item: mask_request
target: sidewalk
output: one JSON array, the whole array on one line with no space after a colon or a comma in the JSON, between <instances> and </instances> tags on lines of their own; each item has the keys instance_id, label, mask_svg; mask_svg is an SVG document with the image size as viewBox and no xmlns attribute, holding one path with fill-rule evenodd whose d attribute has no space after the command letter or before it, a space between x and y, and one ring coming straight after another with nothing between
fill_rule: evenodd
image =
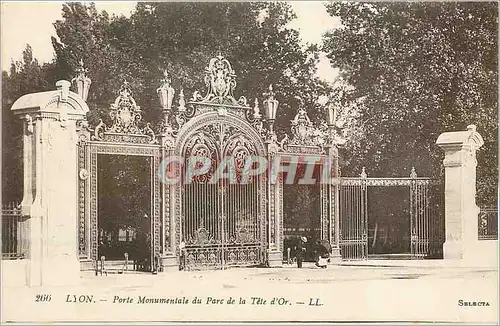
<instances>
[{"instance_id":1,"label":"sidewalk","mask_svg":"<svg viewBox=\"0 0 500 326\"><path fill-rule=\"evenodd\" d=\"M383 267L404 267L433 268L445 268L443 269L452 268L476 269L497 270L498 268L498 259L490 262L469 262L461 260L445 260L441 259L425 260L399 260L369 259L367 260L361 260L343 261L338 264L342 266L360 266Z\"/></svg>"},{"instance_id":2,"label":"sidewalk","mask_svg":"<svg viewBox=\"0 0 500 326\"><path fill-rule=\"evenodd\" d=\"M316 268L313 263L305 263L302 269L286 265L282 268L235 268L224 270L216 270L162 273L157 275L132 273L95 276L93 272L83 273L80 284L72 287L32 288L3 286L2 321L62 321L66 322L81 321L152 321L308 321L406 321L475 322L480 321L494 323L498 321L498 272L484 269L403 267L393 266L384 267L364 266L330 266L326 269ZM459 305L459 300L488 302L486 307L464 307ZM41 303L34 302L37 294L49 294L53 301ZM171 303L155 303L155 299L167 301Z\"/></svg>"}]
</instances>

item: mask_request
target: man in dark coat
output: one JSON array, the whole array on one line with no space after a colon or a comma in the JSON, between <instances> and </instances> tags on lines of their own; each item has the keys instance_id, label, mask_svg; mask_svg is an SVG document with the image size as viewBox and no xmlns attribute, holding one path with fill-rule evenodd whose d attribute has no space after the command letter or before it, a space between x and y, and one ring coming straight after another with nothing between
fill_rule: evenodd
<instances>
[{"instance_id":1,"label":"man in dark coat","mask_svg":"<svg viewBox=\"0 0 500 326\"><path fill-rule=\"evenodd\" d=\"M137 234L135 245L135 256L134 258L136 265L137 270L145 271L149 271L151 261L150 256L151 253L150 248L150 231L149 233L150 225L150 220L148 215L144 214L144 215L140 221L139 228Z\"/></svg>"},{"instance_id":2,"label":"man in dark coat","mask_svg":"<svg viewBox=\"0 0 500 326\"><path fill-rule=\"evenodd\" d=\"M307 242L307 238L303 236L298 241L296 253L297 265L298 268L302 268L302 263L304 259L305 255L306 248L305 247L305 243Z\"/></svg>"}]
</instances>

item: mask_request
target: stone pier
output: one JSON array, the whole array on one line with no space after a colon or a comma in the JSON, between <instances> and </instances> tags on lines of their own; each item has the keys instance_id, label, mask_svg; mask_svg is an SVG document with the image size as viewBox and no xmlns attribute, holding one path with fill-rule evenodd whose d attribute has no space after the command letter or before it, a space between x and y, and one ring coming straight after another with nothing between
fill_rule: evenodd
<instances>
[{"instance_id":1,"label":"stone pier","mask_svg":"<svg viewBox=\"0 0 500 326\"><path fill-rule=\"evenodd\" d=\"M478 217L479 209L476 204L476 152L484 143L482 137L476 130L476 125L469 125L466 131L448 132L441 134L438 138L436 143L445 153L443 164L445 168L445 222L446 238L443 248L445 260L461 260L467 264L483 264L493 263L497 257L495 253L497 241L490 246L488 242L478 241Z\"/></svg>"},{"instance_id":2,"label":"stone pier","mask_svg":"<svg viewBox=\"0 0 500 326\"><path fill-rule=\"evenodd\" d=\"M80 269L77 251L77 212L78 208L77 175L77 122L85 120L88 107L80 96L69 90L70 82L63 80L56 83L57 90L24 95L14 103L11 110L23 120L23 153L24 181L23 200L21 204L22 215L29 217L30 241L29 257L26 261L26 284L30 286L47 285L62 285L76 283L80 277L79 273Z\"/></svg>"}]
</instances>

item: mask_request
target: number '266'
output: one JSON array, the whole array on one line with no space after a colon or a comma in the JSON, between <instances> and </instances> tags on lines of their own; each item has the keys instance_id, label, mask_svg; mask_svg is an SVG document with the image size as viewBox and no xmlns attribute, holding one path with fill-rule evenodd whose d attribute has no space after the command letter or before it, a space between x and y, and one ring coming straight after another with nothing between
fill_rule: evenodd
<instances>
[{"instance_id":1,"label":"number '266'","mask_svg":"<svg viewBox=\"0 0 500 326\"><path fill-rule=\"evenodd\" d=\"M35 302L50 302L51 300L51 295L49 294L37 294L35 298Z\"/></svg>"}]
</instances>

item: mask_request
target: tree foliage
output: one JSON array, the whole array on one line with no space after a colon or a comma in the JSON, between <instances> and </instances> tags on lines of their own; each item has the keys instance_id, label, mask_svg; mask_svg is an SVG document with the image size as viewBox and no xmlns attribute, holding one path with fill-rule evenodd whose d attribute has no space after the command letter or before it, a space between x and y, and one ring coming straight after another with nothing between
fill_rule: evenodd
<instances>
[{"instance_id":1,"label":"tree foliage","mask_svg":"<svg viewBox=\"0 0 500 326\"><path fill-rule=\"evenodd\" d=\"M31 46L27 45L22 54L22 61L11 62L10 72L2 71L2 160L3 164L2 187L3 201L7 202L20 201L22 192L23 170L22 150L23 146L22 139L22 123L10 110L12 105L19 97L28 93L48 90L51 80L49 76L52 68L51 64L40 65L33 55Z\"/></svg>"},{"instance_id":2,"label":"tree foliage","mask_svg":"<svg viewBox=\"0 0 500 326\"><path fill-rule=\"evenodd\" d=\"M146 119L155 121L159 114L159 104L155 90L159 86L164 68L168 70L177 93L182 87L187 97L195 90L203 91L204 70L211 58L220 53L230 60L237 75L237 85L236 94L246 96L251 105L255 97L261 99L269 84L273 84L281 104L281 111L277 123L286 127L295 114L297 103L293 97L297 95L304 97L305 104L314 116L318 109L316 99L327 92L326 87L315 75L315 64L318 58L315 45L302 50L297 31L286 28L286 24L295 17L289 5L284 3L139 3L130 18L120 17L110 17L105 13L98 13L92 4L87 6L80 3L70 3L63 5L63 20L55 22L58 39L53 38L60 78L71 78L77 63L81 58L85 62L93 82L89 101L93 110L106 117L106 109L116 96L119 88L125 78L131 85L136 101L144 110Z\"/></svg>"},{"instance_id":3,"label":"tree foliage","mask_svg":"<svg viewBox=\"0 0 500 326\"><path fill-rule=\"evenodd\" d=\"M320 111L317 102L318 97L328 93L328 86L315 77L318 46L301 47L298 31L286 27L288 22L296 16L287 3L215 3L139 2L130 17L112 16L103 11L99 12L93 3L70 2L62 5L62 19L53 23L58 36L51 39L56 56L55 61L42 67L32 58L31 49L24 61L15 65L10 74L4 72L3 96L4 132L4 170L15 182L4 179L4 188L13 199L20 199L20 191L11 189L22 189L21 146L21 126L17 118L13 118L7 100L12 104L21 95L42 90L53 89L56 79L73 79L79 61L83 59L92 83L88 100L89 110L88 121L95 126L100 118L109 123L109 107L118 94L120 87L125 79L131 86L134 97L143 111L143 121L159 122L160 105L156 92L165 68L169 71L176 93L176 104L180 88L184 89L185 96L189 97L195 89L204 92L204 71L210 59L220 53L230 60L237 75L236 96L244 95L252 107L255 98L263 99L263 93L267 91L269 84L273 84L281 105L276 123L278 132L288 131L290 121L296 113L298 102L294 96L302 97L311 117L319 117Z\"/></svg>"},{"instance_id":4,"label":"tree foliage","mask_svg":"<svg viewBox=\"0 0 500 326\"><path fill-rule=\"evenodd\" d=\"M496 202L498 148L497 99L498 86L497 76L498 60L498 3L402 3L328 3L327 8L330 15L340 17L343 26L324 35L324 49L333 66L340 68L343 80L350 86L350 90L344 93L343 101L356 103L359 133L357 138L350 141L345 150L345 174L358 174L362 166L366 166L370 175L405 175L413 165L421 175L439 175L443 153L434 145L437 138L444 131L464 130L468 124L475 124L485 139L485 145L478 153L478 199L481 204Z\"/></svg>"}]
</instances>

